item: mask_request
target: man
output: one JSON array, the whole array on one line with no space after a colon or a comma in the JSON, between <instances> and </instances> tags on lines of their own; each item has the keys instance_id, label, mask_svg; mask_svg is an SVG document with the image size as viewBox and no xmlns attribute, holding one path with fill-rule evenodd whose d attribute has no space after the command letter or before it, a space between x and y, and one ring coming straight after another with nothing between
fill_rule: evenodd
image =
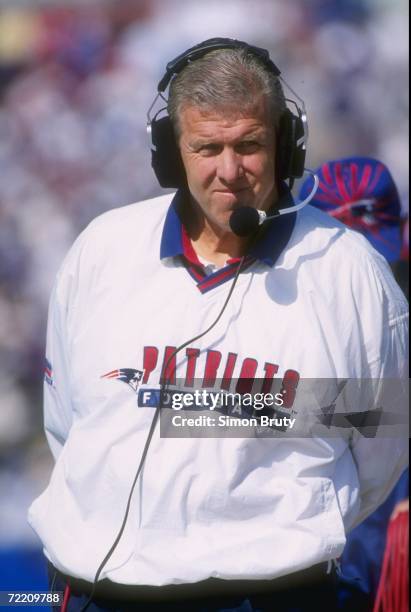
<instances>
[{"instance_id":1,"label":"man","mask_svg":"<svg viewBox=\"0 0 411 612\"><path fill-rule=\"evenodd\" d=\"M284 211L292 200L280 177L295 177L284 135L285 99L275 65L255 47L222 39L210 50L209 40L171 63L176 74L170 86L168 107L178 147L169 157L169 165L180 166L184 177L177 192L110 212L96 219L78 239L60 270L51 301L48 333L45 426L56 463L48 489L31 505L30 522L42 540L58 586L65 589L67 609L210 610L307 610L320 600L326 609L333 609L334 595L327 567L343 551L346 530L370 512L386 496L405 462L405 443L380 437L368 438L350 428L337 435L307 435L250 436L238 435L200 437L191 428L185 437L160 436L155 418L167 395L156 393L160 384L214 392L245 391L251 385L267 391L279 381L282 414L294 415L300 428L305 413L296 390L305 378L335 380L399 378L405 375L406 304L387 267L363 239L314 209L283 215L266 223L250 237L238 237L231 230L232 213L247 207L262 211ZM329 398L340 407L351 398L341 393ZM154 166L162 178L170 170L167 165L160 171L155 157ZM370 400L361 383L360 393ZM160 146L157 131L152 138Z\"/></svg>"}]
</instances>

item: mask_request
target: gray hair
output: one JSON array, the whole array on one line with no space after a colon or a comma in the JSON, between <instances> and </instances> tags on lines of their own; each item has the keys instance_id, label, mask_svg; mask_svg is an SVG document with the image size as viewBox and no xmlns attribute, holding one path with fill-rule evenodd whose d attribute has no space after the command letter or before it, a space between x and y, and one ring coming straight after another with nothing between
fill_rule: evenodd
<instances>
[{"instance_id":1,"label":"gray hair","mask_svg":"<svg viewBox=\"0 0 411 612\"><path fill-rule=\"evenodd\" d=\"M256 56L244 49L220 49L208 53L204 56L190 63L171 81L168 100L168 113L177 136L180 135L179 117L181 112L185 107L194 106L206 111L211 110L224 112L231 111L244 115L251 111L263 96L268 101L270 113L274 128L277 129L280 118L286 107L285 97L279 78L267 69L263 62Z\"/></svg>"}]
</instances>

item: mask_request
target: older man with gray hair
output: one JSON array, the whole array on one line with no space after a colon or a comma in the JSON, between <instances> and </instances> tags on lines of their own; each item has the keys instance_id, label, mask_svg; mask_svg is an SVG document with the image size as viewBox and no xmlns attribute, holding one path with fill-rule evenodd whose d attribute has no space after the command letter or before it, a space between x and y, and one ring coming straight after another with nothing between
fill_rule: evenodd
<instances>
[{"instance_id":1,"label":"older man with gray hair","mask_svg":"<svg viewBox=\"0 0 411 612\"><path fill-rule=\"evenodd\" d=\"M57 278L50 305L45 390L45 429L56 462L49 486L30 508L30 522L44 544L54 588L63 592L65 610L251 611L336 609L332 563L343 551L346 532L385 498L404 466L406 453L404 440L366 436L353 425L330 430L331 421L320 421L312 433L304 426L309 395L300 394L306 380L329 380L322 407L360 418L366 406L352 398L366 400L367 413L373 415L377 406L364 380L402 379L406 371L406 303L386 264L362 237L305 203L294 205L289 187L303 173L307 131L305 109L299 97L293 112L287 107L281 74L265 50L232 39L212 39L195 46L170 62L157 90L160 99L169 85L168 112L149 110L154 169L161 185L178 191L106 213L92 222L75 242ZM269 415L287 417L286 425L265 430L254 426L258 413L222 403L231 394L244 395L256 392L279 398L278 404L266 404ZM173 427L169 397L182 392L190 411L209 414L207 427ZM226 418L242 417L250 426L232 428ZM345 393L345 383L357 380L358 393ZM212 411L207 398L219 396L221 403ZM200 399L195 406L191 400L198 389Z\"/></svg>"}]
</instances>

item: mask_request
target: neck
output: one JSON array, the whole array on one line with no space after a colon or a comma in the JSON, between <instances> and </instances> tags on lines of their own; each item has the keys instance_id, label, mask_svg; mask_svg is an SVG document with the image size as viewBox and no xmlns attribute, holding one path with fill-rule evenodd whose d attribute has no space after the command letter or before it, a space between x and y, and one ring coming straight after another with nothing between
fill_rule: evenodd
<instances>
[{"instance_id":1,"label":"neck","mask_svg":"<svg viewBox=\"0 0 411 612\"><path fill-rule=\"evenodd\" d=\"M228 259L240 257L245 254L249 242L249 238L242 238L237 236L230 231L222 228L212 223L208 218L196 211L196 214L191 214L185 223L187 231L195 251L199 256L212 263L220 267L224 266Z\"/></svg>"},{"instance_id":2,"label":"neck","mask_svg":"<svg viewBox=\"0 0 411 612\"><path fill-rule=\"evenodd\" d=\"M246 251L248 240L242 239L237 237L230 232L223 233L217 236L214 232L209 232L206 230L197 237L192 237L191 241L194 249L199 256L210 262L215 264L219 267L224 266L229 259L241 257Z\"/></svg>"}]
</instances>

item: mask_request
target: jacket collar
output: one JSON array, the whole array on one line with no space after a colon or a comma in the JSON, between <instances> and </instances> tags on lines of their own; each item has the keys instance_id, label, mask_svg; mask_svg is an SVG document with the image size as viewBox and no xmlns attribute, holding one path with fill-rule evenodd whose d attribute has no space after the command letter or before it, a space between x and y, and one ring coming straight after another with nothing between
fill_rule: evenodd
<instances>
[{"instance_id":1,"label":"jacket collar","mask_svg":"<svg viewBox=\"0 0 411 612\"><path fill-rule=\"evenodd\" d=\"M246 254L272 268L289 241L295 224L297 213L291 213L276 218L271 221L266 222L256 234ZM182 256L193 264L200 264L189 240L182 221L182 211L187 201L187 192L179 189L175 194L168 210L164 223L160 249L160 259L178 256ZM293 198L287 185L282 182L280 193L280 207L285 208L293 205Z\"/></svg>"}]
</instances>

